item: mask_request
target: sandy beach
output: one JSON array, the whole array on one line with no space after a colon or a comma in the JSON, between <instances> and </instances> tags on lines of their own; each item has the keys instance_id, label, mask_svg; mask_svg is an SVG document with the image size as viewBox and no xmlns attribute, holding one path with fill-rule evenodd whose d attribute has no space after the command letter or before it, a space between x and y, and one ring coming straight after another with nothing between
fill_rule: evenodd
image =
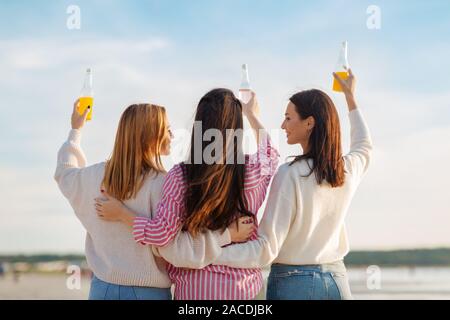
<instances>
[{"instance_id":1,"label":"sandy beach","mask_svg":"<svg viewBox=\"0 0 450 320\"><path fill-rule=\"evenodd\" d=\"M69 290L66 285L67 276L63 274L26 273L21 275L16 283L11 273L0 279L0 300L30 300L28 299L36 300L82 300L87 299L89 291L90 281L89 277L83 277L81 281L81 285L80 289Z\"/></svg>"},{"instance_id":2,"label":"sandy beach","mask_svg":"<svg viewBox=\"0 0 450 320\"><path fill-rule=\"evenodd\" d=\"M352 291L355 299L375 300L380 299L443 299L450 300L450 268L386 268L382 269L381 287L377 289L368 290L366 280L366 269L362 268L349 269L349 275ZM69 275L54 273L47 274L39 273L27 273L21 274L19 280L15 283L12 273L0 278L0 300L22 299L67 300L84 300L88 297L90 282L89 276L82 276L80 289L69 290L66 284ZM265 292L261 292L259 298L263 299Z\"/></svg>"}]
</instances>

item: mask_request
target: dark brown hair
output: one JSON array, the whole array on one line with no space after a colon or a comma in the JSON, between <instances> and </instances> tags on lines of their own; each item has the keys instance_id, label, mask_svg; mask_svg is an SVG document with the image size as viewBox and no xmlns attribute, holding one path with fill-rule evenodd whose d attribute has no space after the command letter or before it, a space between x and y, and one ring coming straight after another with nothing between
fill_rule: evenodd
<instances>
[{"instance_id":1,"label":"dark brown hair","mask_svg":"<svg viewBox=\"0 0 450 320\"><path fill-rule=\"evenodd\" d=\"M182 165L187 183L187 190L185 196L185 202L186 214L183 228L194 235L207 229L214 230L225 229L232 223L235 218L242 216L252 216L251 212L246 209L247 205L243 192L244 188L245 163L241 163L237 160L242 153L242 144L237 141L236 136L233 137L233 141L227 141L223 145L223 155L231 152L234 156L233 163L226 162L209 164L204 161L203 152L209 143L204 141L195 143L194 130L193 128L191 142L190 161ZM234 96L233 92L227 89L214 89L206 94L199 102L194 121L201 121L201 138L207 129L215 129L220 131L223 137L228 138L226 129L243 130L243 123L242 106L239 100ZM202 153L201 163L192 163L195 158L194 152ZM201 145L201 150L195 150L196 145Z\"/></svg>"},{"instance_id":2,"label":"dark brown hair","mask_svg":"<svg viewBox=\"0 0 450 320\"><path fill-rule=\"evenodd\" d=\"M315 89L300 92L293 95L289 100L295 105L295 109L301 119L305 119L311 116L315 119L315 124L309 139L309 151L302 155L296 156L290 165L298 161L305 159L313 159L313 165L310 172L307 176L310 176L314 172L318 184L322 184L325 179L332 187L339 187L343 185L345 180L344 167L344 162L342 157L341 134L339 117L335 105L329 96L322 91Z\"/></svg>"}]
</instances>

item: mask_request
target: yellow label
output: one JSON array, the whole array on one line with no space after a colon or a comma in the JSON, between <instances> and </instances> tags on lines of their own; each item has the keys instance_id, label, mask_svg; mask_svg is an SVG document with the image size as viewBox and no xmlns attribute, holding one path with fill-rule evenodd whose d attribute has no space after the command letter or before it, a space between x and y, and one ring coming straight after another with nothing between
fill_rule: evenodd
<instances>
[{"instance_id":1,"label":"yellow label","mask_svg":"<svg viewBox=\"0 0 450 320\"><path fill-rule=\"evenodd\" d=\"M78 111L80 115L84 114L85 110L90 106L90 110L87 116L87 119L88 121L92 119L93 104L94 100L93 97L81 97L79 98Z\"/></svg>"},{"instance_id":2,"label":"yellow label","mask_svg":"<svg viewBox=\"0 0 450 320\"><path fill-rule=\"evenodd\" d=\"M333 77L333 91L341 92L343 91L339 82ZM343 71L339 72L336 72L336 73L341 79L345 80L347 79L349 75L347 71Z\"/></svg>"}]
</instances>

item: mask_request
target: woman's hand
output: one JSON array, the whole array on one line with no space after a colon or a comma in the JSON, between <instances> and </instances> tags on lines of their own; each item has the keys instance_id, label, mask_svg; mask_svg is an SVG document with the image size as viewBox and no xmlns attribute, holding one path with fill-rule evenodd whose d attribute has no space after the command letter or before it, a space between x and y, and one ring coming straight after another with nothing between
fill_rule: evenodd
<instances>
[{"instance_id":1,"label":"woman's hand","mask_svg":"<svg viewBox=\"0 0 450 320\"><path fill-rule=\"evenodd\" d=\"M259 115L260 111L259 104L257 100L256 95L252 90L251 92L251 98L248 103L241 102L243 114L246 116L253 131L256 137L257 142L258 146L261 140L265 141L267 137L266 138L267 133L259 119Z\"/></svg>"},{"instance_id":2,"label":"woman's hand","mask_svg":"<svg viewBox=\"0 0 450 320\"><path fill-rule=\"evenodd\" d=\"M241 242L245 242L251 237L254 232L256 228L253 222L253 218L247 217L241 217L231 224L228 228L231 237L231 241L237 243Z\"/></svg>"},{"instance_id":3,"label":"woman's hand","mask_svg":"<svg viewBox=\"0 0 450 320\"><path fill-rule=\"evenodd\" d=\"M72 129L81 129L84 125L86 121L87 117L88 114L90 110L90 106L88 107L82 115L80 115L77 109L79 104L79 99L77 99L74 104L73 110L71 118L71 123Z\"/></svg>"},{"instance_id":4,"label":"woman's hand","mask_svg":"<svg viewBox=\"0 0 450 320\"><path fill-rule=\"evenodd\" d=\"M356 103L354 97L354 93L356 81L351 69L348 69L348 71L349 75L347 79L342 79L335 73L333 73L334 78L338 81L346 98L349 110L350 111L351 111L357 108Z\"/></svg>"},{"instance_id":5,"label":"woman's hand","mask_svg":"<svg viewBox=\"0 0 450 320\"><path fill-rule=\"evenodd\" d=\"M243 114L248 118L254 116L259 117L260 111L259 104L257 100L255 92L251 91L251 99L246 103L241 102Z\"/></svg>"},{"instance_id":6,"label":"woman's hand","mask_svg":"<svg viewBox=\"0 0 450 320\"><path fill-rule=\"evenodd\" d=\"M130 210L120 201L108 195L105 191L101 191L104 197L100 198L95 198L95 207L99 218L105 221L114 222L121 222L126 224L131 227L133 227L134 221L136 215Z\"/></svg>"}]
</instances>

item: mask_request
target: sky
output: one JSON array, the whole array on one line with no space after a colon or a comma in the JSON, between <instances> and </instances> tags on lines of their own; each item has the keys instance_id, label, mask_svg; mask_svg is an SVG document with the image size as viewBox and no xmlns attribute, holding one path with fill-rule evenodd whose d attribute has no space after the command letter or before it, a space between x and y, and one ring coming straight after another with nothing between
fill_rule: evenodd
<instances>
[{"instance_id":1,"label":"sky","mask_svg":"<svg viewBox=\"0 0 450 320\"><path fill-rule=\"evenodd\" d=\"M150 102L166 106L175 137L172 156L163 159L167 169L183 158L187 130L192 126L195 108L201 96L214 87L227 87L237 92L240 81L240 65L249 64L251 84L259 99L262 121L270 131L284 161L287 156L301 153L299 146L288 146L280 125L290 95L303 89L318 88L328 93L335 102L341 117L344 151L349 147L349 126L345 102L341 94L331 91L332 77L342 40L349 42L349 61L357 80L356 99L370 127L374 144L373 160L369 171L357 192L348 213L347 226L351 249L387 249L450 246L450 211L448 190L450 154L450 10L449 1L282 1L254 0L142 1L94 0L78 1L0 1L0 137L0 253L83 252L85 232L53 180L57 151L69 133L72 105L81 90L85 68L93 68L95 97L94 118L84 129L82 145L90 164L103 161L110 155L120 114L129 105L136 102ZM78 5L81 15L80 29L69 29L66 22L72 15L66 11L70 5ZM369 29L366 22L372 15L366 11L373 4L380 9L380 29Z\"/></svg>"}]
</instances>

